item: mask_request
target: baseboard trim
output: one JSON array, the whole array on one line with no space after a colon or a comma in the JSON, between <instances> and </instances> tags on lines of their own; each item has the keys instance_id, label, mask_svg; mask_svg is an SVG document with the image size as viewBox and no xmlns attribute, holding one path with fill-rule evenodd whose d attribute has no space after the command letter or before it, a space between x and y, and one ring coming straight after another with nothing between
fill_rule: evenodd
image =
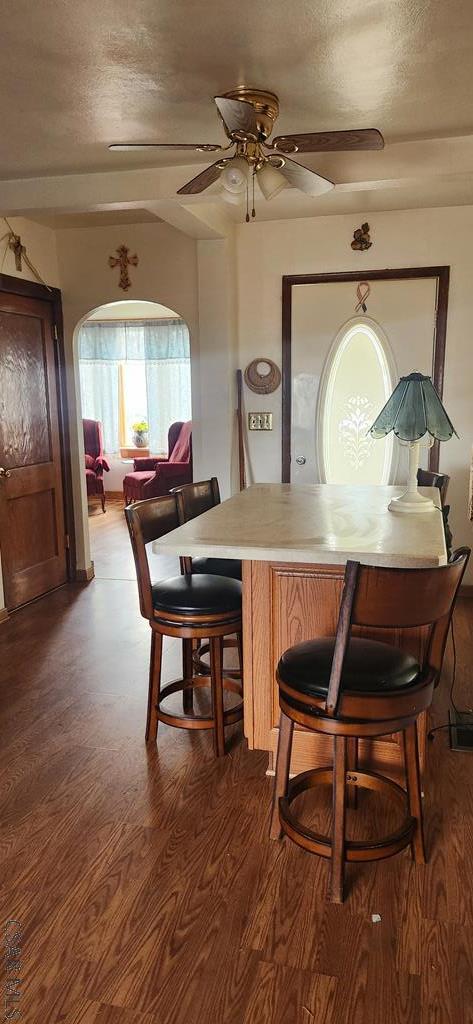
<instances>
[{"instance_id":1,"label":"baseboard trim","mask_svg":"<svg viewBox=\"0 0 473 1024\"><path fill-rule=\"evenodd\" d=\"M9 612L7 608L1 608L0 611L0 624L7 621L10 617L10 616Z\"/></svg>"},{"instance_id":2,"label":"baseboard trim","mask_svg":"<svg viewBox=\"0 0 473 1024\"><path fill-rule=\"evenodd\" d=\"M91 561L91 565L85 569L76 569L75 578L77 582L82 582L87 583L91 581L95 578L94 563Z\"/></svg>"}]
</instances>

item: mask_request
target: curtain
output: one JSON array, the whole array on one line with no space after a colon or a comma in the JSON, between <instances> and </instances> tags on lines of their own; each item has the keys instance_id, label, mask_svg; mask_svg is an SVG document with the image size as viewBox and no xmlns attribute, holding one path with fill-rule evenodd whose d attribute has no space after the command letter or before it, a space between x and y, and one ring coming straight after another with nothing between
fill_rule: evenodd
<instances>
[{"instance_id":1,"label":"curtain","mask_svg":"<svg viewBox=\"0 0 473 1024\"><path fill-rule=\"evenodd\" d=\"M150 448L153 452L168 451L167 435L170 424L178 420L186 421L191 418L191 395L190 366L189 361L169 360L159 361L146 361L146 374L149 433Z\"/></svg>"},{"instance_id":2,"label":"curtain","mask_svg":"<svg viewBox=\"0 0 473 1024\"><path fill-rule=\"evenodd\" d=\"M85 360L80 360L80 383L83 418L101 421L103 428L104 451L110 453L118 452L119 446L118 368L118 362L105 362Z\"/></svg>"},{"instance_id":3,"label":"curtain","mask_svg":"<svg viewBox=\"0 0 473 1024\"><path fill-rule=\"evenodd\" d=\"M188 420L191 416L191 386L189 334L186 324L180 318L146 321L89 321L81 327L79 349L83 410L84 416L102 420L105 450L110 452L119 450L119 424L120 418L118 372L119 364L133 360L144 361L145 369L146 391L142 401L147 405L146 415L149 426L149 445L152 452L167 451L167 435L170 424L177 420Z\"/></svg>"}]
</instances>

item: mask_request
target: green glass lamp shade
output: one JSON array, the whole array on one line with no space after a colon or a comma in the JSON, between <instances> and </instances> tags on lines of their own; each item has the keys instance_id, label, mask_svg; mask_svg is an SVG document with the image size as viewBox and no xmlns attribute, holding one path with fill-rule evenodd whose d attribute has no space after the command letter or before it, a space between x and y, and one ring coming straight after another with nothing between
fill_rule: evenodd
<instances>
[{"instance_id":1,"label":"green glass lamp shade","mask_svg":"<svg viewBox=\"0 0 473 1024\"><path fill-rule=\"evenodd\" d=\"M456 432L429 377L415 372L401 378L390 397L370 429L371 435L377 439L384 437L391 431L403 441L417 441L426 434L440 441L447 441Z\"/></svg>"}]
</instances>

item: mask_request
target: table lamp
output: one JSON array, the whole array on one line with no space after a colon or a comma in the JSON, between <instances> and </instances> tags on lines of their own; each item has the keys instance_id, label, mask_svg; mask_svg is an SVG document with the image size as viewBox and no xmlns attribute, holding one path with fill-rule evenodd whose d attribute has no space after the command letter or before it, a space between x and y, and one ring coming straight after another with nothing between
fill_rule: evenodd
<instances>
[{"instance_id":1,"label":"table lamp","mask_svg":"<svg viewBox=\"0 0 473 1024\"><path fill-rule=\"evenodd\" d=\"M421 441L428 435L427 447L431 447L435 439L443 441L450 439L454 433L458 436L429 377L415 371L401 379L370 429L371 435L377 439L384 437L392 430L397 437L409 446L409 462L408 485L406 491L399 497L392 499L389 505L389 510L398 513L421 513L435 509L433 501L419 493L417 482Z\"/></svg>"}]
</instances>

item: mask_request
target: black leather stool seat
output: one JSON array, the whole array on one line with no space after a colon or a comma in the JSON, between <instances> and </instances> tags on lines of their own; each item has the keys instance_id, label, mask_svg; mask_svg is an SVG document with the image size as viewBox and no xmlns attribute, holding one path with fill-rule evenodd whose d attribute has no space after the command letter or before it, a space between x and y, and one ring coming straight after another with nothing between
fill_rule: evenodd
<instances>
[{"instance_id":1,"label":"black leather stool seat","mask_svg":"<svg viewBox=\"0 0 473 1024\"><path fill-rule=\"evenodd\" d=\"M356 693L372 693L397 691L408 687L417 681L420 671L419 665L411 655L393 645L362 638L351 637L343 668L341 690ZM317 698L326 697L328 688L336 638L330 637L299 644L287 650L282 656L278 665L278 673L282 681L302 694Z\"/></svg>"},{"instance_id":2,"label":"black leather stool seat","mask_svg":"<svg viewBox=\"0 0 473 1024\"><path fill-rule=\"evenodd\" d=\"M242 568L241 561L236 559L222 559L210 557L199 557L192 559L192 569L193 573L202 574L208 574L227 577L238 580L242 580Z\"/></svg>"},{"instance_id":3,"label":"black leather stool seat","mask_svg":"<svg viewBox=\"0 0 473 1024\"><path fill-rule=\"evenodd\" d=\"M219 613L240 612L242 588L239 581L221 576L204 574L177 576L161 581L152 587L153 608L158 612L170 612L183 615L218 615Z\"/></svg>"}]
</instances>

